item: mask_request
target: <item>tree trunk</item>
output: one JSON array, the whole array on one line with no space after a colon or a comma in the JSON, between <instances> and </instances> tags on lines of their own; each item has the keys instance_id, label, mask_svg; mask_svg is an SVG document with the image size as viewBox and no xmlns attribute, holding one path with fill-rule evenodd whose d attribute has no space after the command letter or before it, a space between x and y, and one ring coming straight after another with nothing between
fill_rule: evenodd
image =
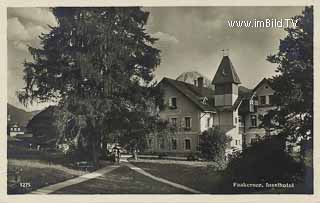
<instances>
[{"instance_id":1,"label":"tree trunk","mask_svg":"<svg viewBox=\"0 0 320 203\"><path fill-rule=\"evenodd\" d=\"M99 163L99 149L96 148L98 148L97 141L95 140L93 140L92 145L92 158L94 166L96 169L99 168L100 164Z\"/></svg>"},{"instance_id":2,"label":"tree trunk","mask_svg":"<svg viewBox=\"0 0 320 203\"><path fill-rule=\"evenodd\" d=\"M102 139L102 152L103 156L107 156L107 139L105 134Z\"/></svg>"}]
</instances>

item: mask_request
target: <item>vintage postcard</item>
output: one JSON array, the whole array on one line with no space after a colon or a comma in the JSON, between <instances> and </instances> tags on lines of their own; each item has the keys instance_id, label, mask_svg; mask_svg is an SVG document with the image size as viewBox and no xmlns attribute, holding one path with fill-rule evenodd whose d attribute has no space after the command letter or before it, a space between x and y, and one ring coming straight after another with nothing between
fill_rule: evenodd
<instances>
[{"instance_id":1,"label":"vintage postcard","mask_svg":"<svg viewBox=\"0 0 320 203\"><path fill-rule=\"evenodd\" d=\"M77 4L20 4L8 3L3 5L5 34L2 38L6 44L4 74L6 84L2 87L6 93L3 106L4 146L4 202L46 199L54 201L89 201L102 200L127 202L134 201L174 201L178 202L203 201L241 201L274 198L290 201L317 201L316 181L317 165L316 111L319 107L315 93L318 89L315 70L320 64L314 56L320 52L316 44L316 13L320 11L314 1L295 4L284 3L259 5L251 3L247 5L201 3L154 4L147 3L97 4L82 1Z\"/></svg>"}]
</instances>

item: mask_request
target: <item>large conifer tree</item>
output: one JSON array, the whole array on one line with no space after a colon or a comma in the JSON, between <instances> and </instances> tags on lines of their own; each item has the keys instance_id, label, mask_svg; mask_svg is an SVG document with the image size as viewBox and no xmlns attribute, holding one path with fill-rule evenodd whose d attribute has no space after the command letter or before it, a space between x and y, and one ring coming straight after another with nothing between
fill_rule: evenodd
<instances>
[{"instance_id":1,"label":"large conifer tree","mask_svg":"<svg viewBox=\"0 0 320 203\"><path fill-rule=\"evenodd\" d=\"M24 78L26 85L24 89L18 92L19 100L26 105L30 102L38 102L57 101L65 113L60 118L62 135L66 141L71 134L63 132L66 126L66 121L71 118L75 120L78 126L78 131L70 138L85 139L88 144L87 149L92 155L93 162L98 166L98 149L104 137L117 130L122 129L131 124L130 120L134 119L135 123L146 123L153 116L151 111L145 111L156 99L153 89L153 73L156 67L160 62L160 51L152 46L156 40L146 33L144 26L146 25L149 13L138 7L126 7L122 8L112 7L98 8L92 7L88 8L84 7L74 8L61 7L51 9L58 22L58 27L51 27L50 33L40 35L42 48L29 47L29 50L33 57L33 61L25 63ZM140 115L138 117L131 115Z\"/></svg>"}]
</instances>

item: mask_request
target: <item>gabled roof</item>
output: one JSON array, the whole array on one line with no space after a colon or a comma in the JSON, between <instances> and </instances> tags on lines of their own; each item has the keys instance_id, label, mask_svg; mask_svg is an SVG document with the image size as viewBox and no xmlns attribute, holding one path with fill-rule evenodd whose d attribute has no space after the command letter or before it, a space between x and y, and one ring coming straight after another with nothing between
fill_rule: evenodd
<instances>
[{"instance_id":1,"label":"gabled roof","mask_svg":"<svg viewBox=\"0 0 320 203\"><path fill-rule=\"evenodd\" d=\"M239 84L241 83L239 78L231 61L228 56L223 56L222 60L215 75L213 79L212 84L219 84L232 83Z\"/></svg>"},{"instance_id":2,"label":"gabled roof","mask_svg":"<svg viewBox=\"0 0 320 203\"><path fill-rule=\"evenodd\" d=\"M264 78L256 85L256 86L253 90L254 93L259 87L265 83L270 84L270 79Z\"/></svg>"},{"instance_id":3,"label":"gabled roof","mask_svg":"<svg viewBox=\"0 0 320 203\"><path fill-rule=\"evenodd\" d=\"M200 88L194 85L184 82L171 79L167 78L163 78L160 82L159 84L162 83L166 83L170 85L176 89L185 96L193 103L203 111L207 111L226 110L233 110L237 109L240 104L241 104L242 100L246 98L250 95L252 94L252 90L246 88L242 86L239 86L239 94L237 99L233 105L232 106L218 107L213 106L213 102L215 91L212 89L204 87ZM209 99L209 100L208 104L204 104L200 101L205 97Z\"/></svg>"},{"instance_id":4,"label":"gabled roof","mask_svg":"<svg viewBox=\"0 0 320 203\"><path fill-rule=\"evenodd\" d=\"M185 96L198 107L203 111L215 111L215 109L208 101L208 104L204 104L200 101L205 97L207 97L211 102L214 96L214 90L210 89L211 88L204 87L200 88L194 85L184 82L171 79L167 78L163 78L160 82L159 84L164 83L166 83L170 85L176 89Z\"/></svg>"}]
</instances>

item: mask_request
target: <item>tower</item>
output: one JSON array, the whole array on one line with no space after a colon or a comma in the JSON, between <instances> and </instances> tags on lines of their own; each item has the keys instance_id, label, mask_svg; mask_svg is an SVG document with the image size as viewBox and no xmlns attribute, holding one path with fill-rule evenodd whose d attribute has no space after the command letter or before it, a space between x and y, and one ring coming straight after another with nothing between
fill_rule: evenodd
<instances>
[{"instance_id":1,"label":"tower","mask_svg":"<svg viewBox=\"0 0 320 203\"><path fill-rule=\"evenodd\" d=\"M240 84L241 83L239 78L228 56L226 55L224 56L223 56L222 60L214 77L212 83L215 87L215 106L218 107L228 106L232 106L236 100L238 96L238 84Z\"/></svg>"}]
</instances>

